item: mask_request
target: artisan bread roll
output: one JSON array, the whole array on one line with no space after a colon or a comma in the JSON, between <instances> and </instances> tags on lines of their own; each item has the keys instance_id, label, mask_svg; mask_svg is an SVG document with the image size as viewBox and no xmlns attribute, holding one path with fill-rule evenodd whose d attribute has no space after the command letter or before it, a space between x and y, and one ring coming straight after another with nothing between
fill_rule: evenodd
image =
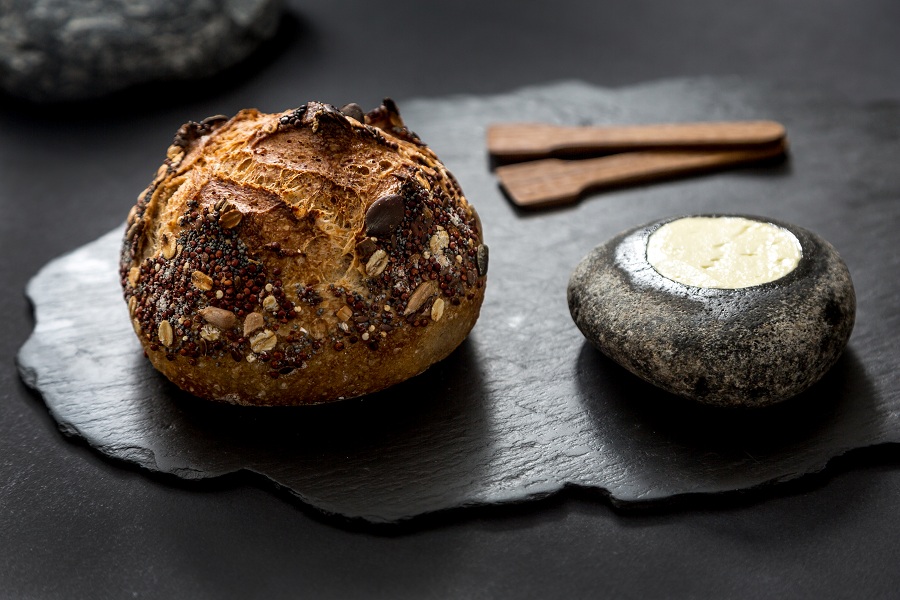
<instances>
[{"instance_id":1,"label":"artisan bread roll","mask_svg":"<svg viewBox=\"0 0 900 600\"><path fill-rule=\"evenodd\" d=\"M320 403L372 393L414 376L451 353L474 327L483 298L488 257L479 219L454 178L430 149L405 127L393 102L389 100L365 116L356 104L339 109L316 102L276 115L245 109L232 118L215 117L181 126L156 177L129 213L120 264L121 281L134 328L152 364L179 387L200 397L245 405L295 405Z\"/></svg>"}]
</instances>

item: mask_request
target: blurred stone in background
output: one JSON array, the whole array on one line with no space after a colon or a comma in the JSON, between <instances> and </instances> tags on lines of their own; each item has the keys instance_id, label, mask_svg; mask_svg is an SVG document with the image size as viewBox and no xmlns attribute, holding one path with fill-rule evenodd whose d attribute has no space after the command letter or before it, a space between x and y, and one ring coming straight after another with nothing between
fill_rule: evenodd
<instances>
[{"instance_id":1,"label":"blurred stone in background","mask_svg":"<svg viewBox=\"0 0 900 600\"><path fill-rule=\"evenodd\" d=\"M93 99L136 85L154 82L186 80L211 76L240 62L276 33L282 13L282 0L0 0L0 87L10 95L36 103L54 103Z\"/></svg>"}]
</instances>

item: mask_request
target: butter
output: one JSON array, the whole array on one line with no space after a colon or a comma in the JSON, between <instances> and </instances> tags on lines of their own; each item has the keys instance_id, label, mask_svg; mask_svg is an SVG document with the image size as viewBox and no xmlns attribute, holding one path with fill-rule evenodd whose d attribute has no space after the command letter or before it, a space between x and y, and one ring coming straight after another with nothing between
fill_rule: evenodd
<instances>
[{"instance_id":1,"label":"butter","mask_svg":"<svg viewBox=\"0 0 900 600\"><path fill-rule=\"evenodd\" d=\"M739 217L687 217L664 224L649 237L647 249L647 260L656 271L665 277L690 286L707 288L736 289L758 285L778 279L791 272L797 265L802 255L800 243L793 233L776 225Z\"/></svg>"}]
</instances>

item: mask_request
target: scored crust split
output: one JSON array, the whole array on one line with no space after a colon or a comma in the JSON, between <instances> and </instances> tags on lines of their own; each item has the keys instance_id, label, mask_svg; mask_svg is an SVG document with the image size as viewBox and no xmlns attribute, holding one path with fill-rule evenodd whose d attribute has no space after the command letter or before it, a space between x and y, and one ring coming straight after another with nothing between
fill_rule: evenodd
<instances>
[{"instance_id":1,"label":"scored crust split","mask_svg":"<svg viewBox=\"0 0 900 600\"><path fill-rule=\"evenodd\" d=\"M479 219L454 178L428 147L403 124L395 104L389 99L366 115L355 104L339 109L316 101L276 115L245 109L232 118L215 117L181 126L153 182L141 195L129 214L120 263L121 281L134 328L151 363L180 388L201 397L246 405L291 405L320 403L372 393L413 376L445 357L463 341L477 320L484 294L488 255Z\"/></svg>"}]
</instances>

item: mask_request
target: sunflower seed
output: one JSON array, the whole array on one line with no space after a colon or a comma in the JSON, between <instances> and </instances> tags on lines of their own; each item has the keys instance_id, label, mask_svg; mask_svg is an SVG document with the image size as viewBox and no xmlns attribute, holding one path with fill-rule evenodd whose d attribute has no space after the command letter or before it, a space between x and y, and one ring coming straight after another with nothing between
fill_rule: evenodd
<instances>
[{"instance_id":1,"label":"sunflower seed","mask_svg":"<svg viewBox=\"0 0 900 600\"><path fill-rule=\"evenodd\" d=\"M438 289L436 284L431 279L420 284L415 290L408 300L407 307L402 316L407 316L417 311L425 302L429 298L437 293Z\"/></svg>"},{"instance_id":2,"label":"sunflower seed","mask_svg":"<svg viewBox=\"0 0 900 600\"><path fill-rule=\"evenodd\" d=\"M433 321L439 321L442 317L444 312L445 304L444 300L442 298L438 298L433 302L431 310L431 317Z\"/></svg>"},{"instance_id":3,"label":"sunflower seed","mask_svg":"<svg viewBox=\"0 0 900 600\"><path fill-rule=\"evenodd\" d=\"M174 235L162 233L162 254L165 259L171 259L176 255L177 249L177 241Z\"/></svg>"},{"instance_id":4,"label":"sunflower seed","mask_svg":"<svg viewBox=\"0 0 900 600\"><path fill-rule=\"evenodd\" d=\"M236 323L237 319L236 315L230 311L216 307L208 306L198 311L198 314L208 323L223 330L229 329Z\"/></svg>"},{"instance_id":5,"label":"sunflower seed","mask_svg":"<svg viewBox=\"0 0 900 600\"><path fill-rule=\"evenodd\" d=\"M226 229L234 229L241 221L243 216L241 212L235 209L222 213L219 219L219 224Z\"/></svg>"},{"instance_id":6,"label":"sunflower seed","mask_svg":"<svg viewBox=\"0 0 900 600\"><path fill-rule=\"evenodd\" d=\"M384 271L388 263L388 256L385 250L379 249L372 254L366 265L366 274L370 277L377 277Z\"/></svg>"},{"instance_id":7,"label":"sunflower seed","mask_svg":"<svg viewBox=\"0 0 900 600\"><path fill-rule=\"evenodd\" d=\"M245 319L243 329L243 334L246 338L250 334L264 327L264 316L260 313L250 312Z\"/></svg>"},{"instance_id":8,"label":"sunflower seed","mask_svg":"<svg viewBox=\"0 0 900 600\"><path fill-rule=\"evenodd\" d=\"M356 120L361 123L365 123L365 114L363 110L358 103L349 103L340 108L340 112L344 115L352 118Z\"/></svg>"},{"instance_id":9,"label":"sunflower seed","mask_svg":"<svg viewBox=\"0 0 900 600\"><path fill-rule=\"evenodd\" d=\"M477 248L476 253L476 262L479 275L484 276L487 274L489 253L488 246L484 244L480 244Z\"/></svg>"}]
</instances>

